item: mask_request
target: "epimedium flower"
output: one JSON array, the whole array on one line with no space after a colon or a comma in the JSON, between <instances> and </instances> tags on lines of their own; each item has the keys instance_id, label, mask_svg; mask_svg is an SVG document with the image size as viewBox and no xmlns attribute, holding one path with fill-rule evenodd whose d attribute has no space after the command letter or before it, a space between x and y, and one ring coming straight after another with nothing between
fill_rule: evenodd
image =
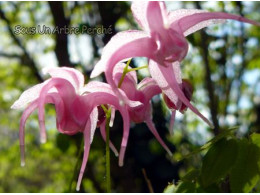
<instances>
[{"instance_id":1,"label":"epimedium flower","mask_svg":"<svg viewBox=\"0 0 260 195\"><path fill-rule=\"evenodd\" d=\"M170 127L169 128L170 133L173 134L173 130L175 119L176 112L177 110L183 114L187 110L187 106L185 104L181 103L181 104L178 108L176 104L174 104L163 92L162 95L164 101L167 106L171 111ZM194 90L192 84L186 79L182 79L182 84L181 89L183 92L185 96L188 100L189 101L191 101L192 97L193 91Z\"/></svg>"},{"instance_id":2,"label":"epimedium flower","mask_svg":"<svg viewBox=\"0 0 260 195\"><path fill-rule=\"evenodd\" d=\"M126 104L129 114L131 122L140 123L145 122L148 127L158 141L168 153L169 155L173 155L170 150L164 142L156 129L154 124L152 120L152 108L151 101L152 97L161 93L162 91L154 80L154 79L148 77L144 79L139 83L137 85L137 78L136 71L130 71L134 69L130 68L127 72L129 66L128 64L118 64L115 68L113 74L113 78L116 84L123 90L126 95L130 100L135 101L142 103L142 105L135 107L131 107Z\"/></svg>"},{"instance_id":3,"label":"epimedium flower","mask_svg":"<svg viewBox=\"0 0 260 195\"><path fill-rule=\"evenodd\" d=\"M129 120L129 115L126 107L120 105L120 101L108 84L96 81L93 81L84 86L84 77L80 72L75 69L63 67L61 68L52 68L46 71L46 72L50 74L51 78L40 84L34 86L23 92L19 99L12 105L11 109L20 109L26 107L21 118L19 131L21 154L21 166L25 166L25 144L24 140L25 134L24 130L26 121L34 110L38 109L38 118L40 129L40 133L41 143L46 141L45 117L44 104L54 104L56 112L56 125L59 132L64 134L71 135L81 132L84 134L84 151L83 160L77 184L77 191L79 189L86 165L89 153L90 147L97 125L100 125L101 133L104 139L104 126L105 122L103 114L100 110L100 106L103 105L112 106L113 108L121 113L124 122L123 129L123 137L119 157L119 164L123 166L123 160L128 138L130 125ZM131 107L140 106L140 103L129 100L127 104ZM117 151L110 141L110 148L118 155ZM124 94L122 90L120 94Z\"/></svg>"},{"instance_id":4,"label":"epimedium flower","mask_svg":"<svg viewBox=\"0 0 260 195\"><path fill-rule=\"evenodd\" d=\"M117 33L104 48L101 59L96 65L91 75L91 78L95 77L104 72L108 83L123 102L126 102L120 93L113 78L113 70L116 64L126 59L136 57L147 57L149 60L149 70L152 77L157 83L167 97L180 109L181 105L184 104L189 108L209 125L213 128L212 123L196 109L185 96L181 89L182 83L180 65L180 63L186 55L188 50L188 43L185 37L199 30L212 24L225 22L225 19L230 19L248 23L260 26L260 23L236 15L220 12L208 12L203 10L191 9L182 9L169 12L166 9L164 2L141 2L137 1L132 4L132 12L136 21L143 30L130 30Z\"/></svg>"}]
</instances>

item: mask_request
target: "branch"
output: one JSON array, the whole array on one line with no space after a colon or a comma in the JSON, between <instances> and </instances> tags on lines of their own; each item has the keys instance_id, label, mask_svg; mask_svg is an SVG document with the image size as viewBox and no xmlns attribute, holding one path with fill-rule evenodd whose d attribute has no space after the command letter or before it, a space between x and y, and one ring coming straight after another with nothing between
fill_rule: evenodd
<instances>
[{"instance_id":1,"label":"branch","mask_svg":"<svg viewBox=\"0 0 260 195\"><path fill-rule=\"evenodd\" d=\"M208 42L209 37L208 36L205 32L204 30L203 30L199 32L200 34L201 40L203 36L203 41L201 41L201 48L200 53L201 51L202 55L206 72L205 76L206 78L206 88L208 92L209 98L209 103L210 111L213 123L214 127L215 126L214 130L214 134L216 135L219 134L219 125L217 117L218 113L218 103L216 98L214 94L215 88L214 90L214 85L211 79L211 73L209 61ZM196 2L196 5L198 9L201 9L199 2Z\"/></svg>"},{"instance_id":2,"label":"branch","mask_svg":"<svg viewBox=\"0 0 260 195\"><path fill-rule=\"evenodd\" d=\"M63 33L56 33L56 41L55 52L57 59L59 63L59 66L63 66L74 67L74 65L70 62L68 48L68 36L66 33L62 32ZM63 8L62 2L54 1L49 1L48 3L50 7L51 12L53 16L54 22L54 26L59 28L69 27L70 23L70 20L65 17L64 9Z\"/></svg>"},{"instance_id":3,"label":"branch","mask_svg":"<svg viewBox=\"0 0 260 195\"><path fill-rule=\"evenodd\" d=\"M31 57L27 51L25 47L22 43L14 33L12 27L11 29L11 24L10 20L6 17L4 11L3 13L2 8L0 4L0 17L7 25L7 29L11 37L15 43L23 52L24 56L22 58L23 60L24 58L27 63L24 64L24 65L29 67L33 72L33 73L37 79L41 82L43 81L43 80L34 61Z\"/></svg>"}]
</instances>

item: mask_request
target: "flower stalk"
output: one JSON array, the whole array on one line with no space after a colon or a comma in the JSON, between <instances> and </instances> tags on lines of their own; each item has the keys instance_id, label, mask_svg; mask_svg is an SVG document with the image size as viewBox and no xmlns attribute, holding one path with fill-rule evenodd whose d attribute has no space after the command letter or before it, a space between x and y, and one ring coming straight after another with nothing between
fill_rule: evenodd
<instances>
[{"instance_id":1,"label":"flower stalk","mask_svg":"<svg viewBox=\"0 0 260 195\"><path fill-rule=\"evenodd\" d=\"M107 193L111 193L111 181L110 164L110 149L109 144L110 136L109 125L111 114L111 107L108 109L104 108L106 107L102 105L102 109L103 107L105 114L106 112L106 187Z\"/></svg>"}]
</instances>

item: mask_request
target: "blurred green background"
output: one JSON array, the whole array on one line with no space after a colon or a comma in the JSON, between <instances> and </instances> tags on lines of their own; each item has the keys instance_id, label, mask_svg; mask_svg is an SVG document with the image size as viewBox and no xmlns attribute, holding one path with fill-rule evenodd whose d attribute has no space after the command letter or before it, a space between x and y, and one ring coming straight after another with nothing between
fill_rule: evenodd
<instances>
[{"instance_id":1,"label":"blurred green background","mask_svg":"<svg viewBox=\"0 0 260 195\"><path fill-rule=\"evenodd\" d=\"M46 123L48 138L47 144L40 144L39 137L39 129L36 111L29 119L26 126L26 167L20 167L19 130L19 122L22 112L9 108L23 91L47 78L42 72L42 68L54 66L67 66L76 68L83 72L87 81L93 67L99 58L103 47L117 31L138 28L130 10L131 2L0 2L0 177L0 192L75 192L76 182L82 157L80 150L82 134L72 136L62 135L56 130L55 113L54 107L49 104L46 108ZM194 151L221 132L230 127L239 126L234 134L238 138L246 137L254 132L260 132L260 31L257 27L232 21L223 24L215 25L189 36L190 50L182 65L183 77L189 79L194 86L193 104L212 121L216 128L212 130L192 112L188 110L184 115L177 113L173 137L168 132L170 113L159 95L153 98L154 121L160 134L173 152L173 157L169 157L144 124L132 124L130 134L129 143L127 147L124 167L119 167L117 158L111 154L112 192L149 192L144 170L155 192L162 192L169 183L175 183L190 170L196 168L201 168L204 152L198 152L183 160L182 157ZM105 192L105 144L97 129L90 151L89 159L80 192ZM166 2L167 8L171 10L182 8L197 8L212 11L223 11L244 16L260 22L260 2L211 2ZM84 33L79 35L71 34L31 34L27 32L15 33L17 25L24 27L48 26L52 28L67 26L94 28L100 26L112 29L112 33L91 35ZM118 113L111 133L111 139L119 149L122 132L122 121ZM143 58L136 58L131 66L138 66L148 62ZM137 73L140 80L148 75L148 71L142 70ZM260 184L253 189L258 192Z\"/></svg>"}]
</instances>

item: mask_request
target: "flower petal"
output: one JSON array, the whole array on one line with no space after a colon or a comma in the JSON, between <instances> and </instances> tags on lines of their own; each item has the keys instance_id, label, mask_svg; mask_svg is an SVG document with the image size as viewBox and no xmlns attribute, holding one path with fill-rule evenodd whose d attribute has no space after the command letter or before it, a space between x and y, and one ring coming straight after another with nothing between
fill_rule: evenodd
<instances>
[{"instance_id":1,"label":"flower petal","mask_svg":"<svg viewBox=\"0 0 260 195\"><path fill-rule=\"evenodd\" d=\"M115 35L111 39L104 48L102 54L101 59L95 66L91 74L90 78L93 78L97 76L106 70L110 70L111 76L112 78L112 74L114 66L118 63L126 59L133 57L143 56L146 57L151 57L152 53L157 49L157 45L149 38L148 34L142 31L134 30L127 30L129 31L120 32Z\"/></svg>"},{"instance_id":2,"label":"flower petal","mask_svg":"<svg viewBox=\"0 0 260 195\"><path fill-rule=\"evenodd\" d=\"M25 144L25 135L24 131L26 122L28 118L32 113L38 106L38 100L33 100L35 101L31 102L29 106L25 109L23 113L20 121L19 134L20 145L21 155L21 166L24 166L25 164L25 152L24 148ZM57 93L51 93L49 94L48 94L45 100L45 103L52 103L57 105L60 101L62 101ZM61 109L60 110L61 112Z\"/></svg>"},{"instance_id":3,"label":"flower petal","mask_svg":"<svg viewBox=\"0 0 260 195\"><path fill-rule=\"evenodd\" d=\"M103 92L111 95L118 98L117 96L111 88L107 83L103 83L98 81L91 81L83 88L84 92L90 93L97 92ZM124 98L127 104L131 107L136 107L142 105L142 103L138 101L132 101L128 99L124 92L120 89L118 89Z\"/></svg>"},{"instance_id":4,"label":"flower petal","mask_svg":"<svg viewBox=\"0 0 260 195\"><path fill-rule=\"evenodd\" d=\"M150 101L152 98L154 96L161 93L162 92L161 89L153 78L146 77L145 79L144 79L138 84L137 89L141 91L142 91L145 96L146 99Z\"/></svg>"},{"instance_id":5,"label":"flower petal","mask_svg":"<svg viewBox=\"0 0 260 195\"><path fill-rule=\"evenodd\" d=\"M161 138L156 129L151 117L147 117L145 121L148 127L158 141L167 152L170 156L172 156L172 152L170 150Z\"/></svg>"},{"instance_id":6,"label":"flower petal","mask_svg":"<svg viewBox=\"0 0 260 195\"><path fill-rule=\"evenodd\" d=\"M56 68L52 68L44 69L43 71L50 74L52 78L62 78L68 80L73 86L76 90L78 90L84 86L84 75L79 71L73 68L65 67L54 67Z\"/></svg>"},{"instance_id":7,"label":"flower petal","mask_svg":"<svg viewBox=\"0 0 260 195\"><path fill-rule=\"evenodd\" d=\"M256 22L257 21L250 20L241 16L231 14L220 12L205 12L201 13L196 13L183 17L180 19L176 21L171 24L171 27L176 30L180 33L184 33L186 37L189 34L201 29L202 28L215 23L216 22L215 19L230 19L255 25L260 26L260 23ZM202 26L198 25L202 23L203 24Z\"/></svg>"},{"instance_id":8,"label":"flower petal","mask_svg":"<svg viewBox=\"0 0 260 195\"><path fill-rule=\"evenodd\" d=\"M89 117L90 125L90 131L91 133L90 138L90 142L92 143L95 131L97 126L98 116L98 110L96 106L92 111Z\"/></svg>"},{"instance_id":9,"label":"flower petal","mask_svg":"<svg viewBox=\"0 0 260 195\"><path fill-rule=\"evenodd\" d=\"M165 77L165 75L161 72L160 68L165 68L167 73L171 78L174 74L178 85L181 85L182 81L181 76L180 66L179 62L175 62L175 63L169 65L169 67L162 66L156 63L155 61L151 60L149 62L149 70L152 77L157 83L162 90L177 107L178 109L181 105L179 99L175 92L173 91Z\"/></svg>"},{"instance_id":10,"label":"flower petal","mask_svg":"<svg viewBox=\"0 0 260 195\"><path fill-rule=\"evenodd\" d=\"M131 6L131 9L134 17L136 21L142 29L143 29L148 32L149 32L149 28L146 16L147 10L147 6L149 2L147 1L134 1Z\"/></svg>"},{"instance_id":11,"label":"flower petal","mask_svg":"<svg viewBox=\"0 0 260 195\"><path fill-rule=\"evenodd\" d=\"M160 70L162 75L165 77L165 82L166 80L169 85L170 89L176 94L180 101L188 107L203 120L212 128L214 128L214 127L211 122L198 111L190 102L185 96L180 87L177 80L180 78L176 78L176 74L171 74L171 72L174 72L172 64L168 63L167 66L168 67L158 65L159 70ZM165 93L171 100L172 100L170 96L168 96L169 95ZM180 108L177 105L178 109Z\"/></svg>"},{"instance_id":12,"label":"flower petal","mask_svg":"<svg viewBox=\"0 0 260 195\"><path fill-rule=\"evenodd\" d=\"M14 103L11 107L11 109L22 109L26 107L28 103L32 102L38 98L41 90L50 80L51 79L49 79L44 82L40 84L38 84L28 89L22 93L18 100L14 102Z\"/></svg>"},{"instance_id":13,"label":"flower petal","mask_svg":"<svg viewBox=\"0 0 260 195\"><path fill-rule=\"evenodd\" d=\"M116 82L117 79L119 81L124 71L124 69L126 65L125 63L118 63L114 68L113 74L113 78ZM136 84L137 82L137 76L136 71L132 71L128 72L125 76L126 77L134 83L132 84ZM129 69L131 69L130 65L129 67L128 65Z\"/></svg>"},{"instance_id":14,"label":"flower petal","mask_svg":"<svg viewBox=\"0 0 260 195\"><path fill-rule=\"evenodd\" d=\"M187 16L189 16L198 13L202 13L209 12L205 10L193 9L179 9L174 11L169 12L168 17L169 19L169 23L174 26L173 24L179 22L177 21ZM203 28L213 24L223 23L227 20L221 19L209 19L211 20L207 20L200 22L193 26L188 29L184 32L178 29L174 29L184 34L184 36L188 36L188 35L193 33ZM172 28L174 28L173 26Z\"/></svg>"},{"instance_id":15,"label":"flower petal","mask_svg":"<svg viewBox=\"0 0 260 195\"><path fill-rule=\"evenodd\" d=\"M85 128L84 133L84 152L83 159L79 175L78 179L77 184L76 190L79 191L80 189L81 182L83 177L86 166L88 159L90 149L91 139L91 123L92 122L88 121Z\"/></svg>"},{"instance_id":16,"label":"flower petal","mask_svg":"<svg viewBox=\"0 0 260 195\"><path fill-rule=\"evenodd\" d=\"M44 143L46 142L45 117L45 112L44 108L45 100L48 94L49 90L55 87L57 90L60 96L63 100L64 105L65 107L69 105L73 101L76 94L75 95L75 90L71 83L68 81L64 79L60 78L52 78L47 84L42 87L39 97L38 102L38 118L40 127L41 137L41 142Z\"/></svg>"},{"instance_id":17,"label":"flower petal","mask_svg":"<svg viewBox=\"0 0 260 195\"><path fill-rule=\"evenodd\" d=\"M149 26L149 30L151 33L156 32L158 32L163 38L167 33L168 25L167 12L166 7L164 2L154 1L152 1L148 3L146 13L147 21Z\"/></svg>"},{"instance_id":18,"label":"flower petal","mask_svg":"<svg viewBox=\"0 0 260 195\"><path fill-rule=\"evenodd\" d=\"M108 86L110 85L106 84L100 82L96 82L94 83L99 83L100 86L101 84L101 88L96 87L95 90L97 91L93 91L84 95L84 102L85 100L87 105L88 104L93 107L93 108L103 104L113 105L112 106L119 111L123 119L124 124L123 131L123 135L119 156L119 166L123 166L123 161L129 134L130 124L130 120L128 112L126 106L121 106L118 97L114 94L108 91L112 91L110 87L106 89L104 86ZM95 88L91 89L94 90L94 89Z\"/></svg>"}]
</instances>

